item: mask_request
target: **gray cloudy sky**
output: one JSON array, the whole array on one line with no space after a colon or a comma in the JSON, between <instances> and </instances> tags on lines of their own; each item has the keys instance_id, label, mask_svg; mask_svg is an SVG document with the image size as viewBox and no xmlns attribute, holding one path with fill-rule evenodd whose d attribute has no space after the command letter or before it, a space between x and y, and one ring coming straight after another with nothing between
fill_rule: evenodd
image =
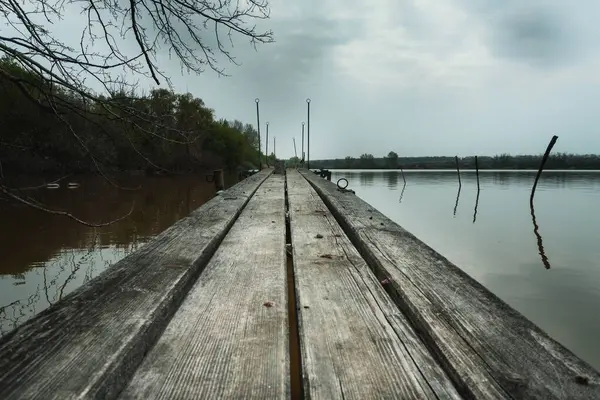
<instances>
[{"instance_id":1,"label":"gray cloudy sky","mask_svg":"<svg viewBox=\"0 0 600 400\"><path fill-rule=\"evenodd\" d=\"M162 68L171 74L177 91L188 91L201 98L222 117L256 123L254 98L260 97L262 132L266 121L270 121L270 134L277 137L278 157L293 156L292 136L300 141L301 122L306 119L306 98L311 97L311 159L353 156L366 152L381 156L393 149L401 155L459 155L543 152L552 134L560 136L555 151L600 154L600 111L600 25L596 20L600 13L600 1L581 0L576 3L559 0L305 0L301 1L271 0L272 16L265 24L274 31L276 43L260 46L257 51L239 39L233 51L241 65L223 64L231 76L219 78L212 70L200 76L182 75L178 61L161 58Z\"/></svg>"}]
</instances>

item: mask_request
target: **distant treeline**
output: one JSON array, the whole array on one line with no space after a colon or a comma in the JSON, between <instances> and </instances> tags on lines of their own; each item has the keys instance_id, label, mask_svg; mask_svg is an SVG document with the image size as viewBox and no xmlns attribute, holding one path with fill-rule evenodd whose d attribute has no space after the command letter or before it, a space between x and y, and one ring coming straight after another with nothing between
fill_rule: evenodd
<instances>
[{"instance_id":1,"label":"distant treeline","mask_svg":"<svg viewBox=\"0 0 600 400\"><path fill-rule=\"evenodd\" d=\"M310 162L311 169L315 168L338 169L395 169L399 168L410 169L456 169L456 162L454 157L446 156L422 157L400 157L394 152L390 152L386 157L375 157L371 154L364 154L357 158L349 156L342 159L314 160ZM478 156L478 168L483 169L538 169L542 159L542 155L516 155L503 154L494 156ZM589 154L583 155L556 153L550 155L544 169L581 169L585 170L600 169L600 155ZM460 168L469 169L475 169L475 156L459 157ZM290 163L294 162L293 158Z\"/></svg>"},{"instance_id":2,"label":"distant treeline","mask_svg":"<svg viewBox=\"0 0 600 400\"><path fill-rule=\"evenodd\" d=\"M259 157L256 129L251 125L236 121L215 120L214 111L206 106L202 100L189 94L178 94L166 89L156 89L145 95L115 89L113 93L91 99L76 89L66 90L24 69L6 56L0 62L0 170L3 174L18 173L37 173L53 171L72 172L94 171L101 169L116 171L144 170L149 172L188 171L219 167L234 168L240 166L251 168L258 164Z\"/></svg>"}]
</instances>

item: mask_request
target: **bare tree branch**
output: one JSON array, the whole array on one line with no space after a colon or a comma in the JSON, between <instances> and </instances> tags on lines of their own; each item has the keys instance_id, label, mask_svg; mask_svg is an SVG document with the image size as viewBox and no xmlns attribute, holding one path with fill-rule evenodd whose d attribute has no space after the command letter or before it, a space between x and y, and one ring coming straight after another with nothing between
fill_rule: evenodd
<instances>
[{"instance_id":1,"label":"bare tree branch","mask_svg":"<svg viewBox=\"0 0 600 400\"><path fill-rule=\"evenodd\" d=\"M116 219L103 223L91 223L80 219L76 217L72 214L66 211L50 209L40 205L16 195L3 185L0 185L0 191L12 199L29 206L48 213L67 217L83 225L91 227L101 227L110 225L122 220L130 216L135 206L134 202L129 212L122 216Z\"/></svg>"}]
</instances>

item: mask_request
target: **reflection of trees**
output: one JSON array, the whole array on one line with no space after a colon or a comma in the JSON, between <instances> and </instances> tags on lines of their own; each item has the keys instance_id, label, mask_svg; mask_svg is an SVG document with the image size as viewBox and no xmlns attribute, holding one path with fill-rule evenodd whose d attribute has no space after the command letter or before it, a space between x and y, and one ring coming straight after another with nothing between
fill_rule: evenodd
<instances>
[{"instance_id":1,"label":"reflection of trees","mask_svg":"<svg viewBox=\"0 0 600 400\"><path fill-rule=\"evenodd\" d=\"M137 192L122 192L99 181L100 188L94 180L83 180L79 190L67 190L43 191L39 197L47 197L47 203L62 202L74 213L88 219L105 214L118 214L120 207L127 207L128 201L134 197L137 205L133 214L127 219L104 228L91 228L26 207L0 207L0 253L3 257L0 274L5 274L5 281L19 288L20 297L0 305L0 335L6 333L65 296L147 242L151 238L182 218L214 196L214 186L197 177L174 177L168 178L143 178L143 188Z\"/></svg>"},{"instance_id":2,"label":"reflection of trees","mask_svg":"<svg viewBox=\"0 0 600 400\"><path fill-rule=\"evenodd\" d=\"M398 173L395 171L391 172L387 172L383 173L384 177L386 178L387 184L388 187L394 189L398 186Z\"/></svg>"},{"instance_id":3,"label":"reflection of trees","mask_svg":"<svg viewBox=\"0 0 600 400\"><path fill-rule=\"evenodd\" d=\"M98 240L101 246L126 246L130 243L154 236L211 198L215 194L213 185L196 176L164 178L160 177L144 178L142 188L137 191L122 191L108 184L99 177L81 177L76 180L82 183L80 189L72 190L65 189L49 190L42 189L35 193L35 197L44 204L58 208L66 209L85 220L109 220L116 215L127 213L134 200L137 206L129 217L110 226L97 229L97 236L94 229L71 221L23 206L3 206L0 210L0 219L2 223L0 230L0 252L4 256L1 273L21 273L32 265L49 259L65 248L88 248L92 241ZM137 182L127 182L132 185Z\"/></svg>"},{"instance_id":4,"label":"reflection of trees","mask_svg":"<svg viewBox=\"0 0 600 400\"><path fill-rule=\"evenodd\" d=\"M362 172L359 174L359 178L361 186L372 186L374 181L374 173L372 172Z\"/></svg>"},{"instance_id":5,"label":"reflection of trees","mask_svg":"<svg viewBox=\"0 0 600 400\"><path fill-rule=\"evenodd\" d=\"M144 242L131 243L126 246L99 246L99 241L95 241L86 249L67 249L62 251L54 258L28 272L31 275L20 274L21 281L39 279L34 291L26 298L16 300L0 308L0 335L4 334L13 329L46 308L60 300L79 286L87 282L108 268L113 264L139 248ZM110 255L109 259L105 259L106 254Z\"/></svg>"}]
</instances>

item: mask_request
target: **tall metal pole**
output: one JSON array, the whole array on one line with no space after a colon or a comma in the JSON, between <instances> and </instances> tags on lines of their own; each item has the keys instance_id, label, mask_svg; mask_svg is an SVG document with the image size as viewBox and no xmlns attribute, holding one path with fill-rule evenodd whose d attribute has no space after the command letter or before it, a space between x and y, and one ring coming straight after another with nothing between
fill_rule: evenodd
<instances>
[{"instance_id":1,"label":"tall metal pole","mask_svg":"<svg viewBox=\"0 0 600 400\"><path fill-rule=\"evenodd\" d=\"M297 159L297 152L295 138L294 136L293 140L294 148L295 156Z\"/></svg>"},{"instance_id":2,"label":"tall metal pole","mask_svg":"<svg viewBox=\"0 0 600 400\"><path fill-rule=\"evenodd\" d=\"M307 169L310 169L310 102L311 102L310 98L306 98L307 106Z\"/></svg>"},{"instance_id":3,"label":"tall metal pole","mask_svg":"<svg viewBox=\"0 0 600 400\"><path fill-rule=\"evenodd\" d=\"M301 155L302 163L303 165L305 160L304 143L304 128L305 124L306 123L302 122L302 137L301 142L302 140L301 147Z\"/></svg>"},{"instance_id":4,"label":"tall metal pole","mask_svg":"<svg viewBox=\"0 0 600 400\"><path fill-rule=\"evenodd\" d=\"M259 164L257 169L262 170L262 161L260 153L261 151L261 143L260 128L259 107L259 98L256 98L255 101L256 105L257 121L258 143L258 158Z\"/></svg>"},{"instance_id":5,"label":"tall metal pole","mask_svg":"<svg viewBox=\"0 0 600 400\"><path fill-rule=\"evenodd\" d=\"M274 144L273 145L273 153L275 157L275 159L277 159L276 156L276 139L277 138L273 137Z\"/></svg>"},{"instance_id":6,"label":"tall metal pole","mask_svg":"<svg viewBox=\"0 0 600 400\"><path fill-rule=\"evenodd\" d=\"M266 144L265 159L265 163L268 167L268 150L269 132L269 122L267 122L266 125Z\"/></svg>"}]
</instances>

